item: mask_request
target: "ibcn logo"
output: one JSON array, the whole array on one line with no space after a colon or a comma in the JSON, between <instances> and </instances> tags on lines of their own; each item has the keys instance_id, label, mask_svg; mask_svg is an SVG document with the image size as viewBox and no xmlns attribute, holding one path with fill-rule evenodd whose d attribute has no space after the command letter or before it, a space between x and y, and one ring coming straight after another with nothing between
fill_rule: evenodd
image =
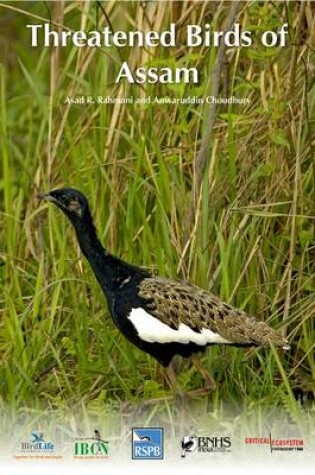
<instances>
[{"instance_id":1,"label":"ibcn logo","mask_svg":"<svg viewBox=\"0 0 315 475\"><path fill-rule=\"evenodd\" d=\"M74 457L77 459L99 459L108 458L109 453L108 448L108 441L102 440L99 431L95 430L94 432L95 436L88 438L79 438L75 439L74 446Z\"/></svg>"}]
</instances>

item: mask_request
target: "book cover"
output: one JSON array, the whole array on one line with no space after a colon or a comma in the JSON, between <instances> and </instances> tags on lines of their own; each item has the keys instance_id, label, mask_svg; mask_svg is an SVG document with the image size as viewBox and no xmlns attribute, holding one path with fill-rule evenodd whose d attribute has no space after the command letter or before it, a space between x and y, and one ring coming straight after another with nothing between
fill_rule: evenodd
<instances>
[{"instance_id":1,"label":"book cover","mask_svg":"<svg viewBox=\"0 0 315 475\"><path fill-rule=\"evenodd\" d=\"M315 87L314 76L315 2L163 1L104 1L14 2L0 2L0 133L1 155L0 180L0 466L9 473L59 473L64 470L73 473L134 473L145 472L206 473L223 470L288 473L309 469L314 460L314 321L315 309L314 222L315 210L314 129Z\"/></svg>"}]
</instances>

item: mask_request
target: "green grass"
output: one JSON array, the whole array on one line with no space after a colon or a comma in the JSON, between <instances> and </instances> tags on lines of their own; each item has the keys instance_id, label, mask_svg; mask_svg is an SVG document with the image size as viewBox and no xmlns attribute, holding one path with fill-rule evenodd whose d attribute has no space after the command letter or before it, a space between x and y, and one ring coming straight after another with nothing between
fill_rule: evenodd
<instances>
[{"instance_id":1,"label":"green grass","mask_svg":"<svg viewBox=\"0 0 315 475\"><path fill-rule=\"evenodd\" d=\"M186 279L211 291L286 333L293 347L288 353L213 347L200 357L215 377L217 388L211 398L213 411L220 411L225 400L233 407L249 407L256 415L262 406L278 406L295 415L301 412L293 396L293 390L314 391L314 294L315 290L314 241L314 133L315 87L310 68L315 54L306 44L311 32L310 18L299 3L242 5L242 27L268 29L268 20L283 15L290 25L292 42L286 48L267 50L258 44L249 49L229 50L229 94L249 98L250 104L219 106L210 148L210 160L199 196L194 197L194 163L206 122L207 106L185 105L66 105L63 100L69 95L152 95L177 97L209 94L208 79L216 58L215 48L204 48L197 58L202 80L198 86L166 85L152 86L114 85L112 79L117 67L106 51L68 48L55 58L56 49L30 49L25 25L34 13L46 19L47 10L37 1L24 14L13 12L19 4L11 3L0 7L9 24L15 24L20 37L6 56L3 50L0 72L0 134L1 150L0 192L0 405L13 417L46 409L61 414L70 408L89 414L96 409L106 417L111 410L158 398L168 414L172 414L172 394L165 387L155 361L130 345L113 325L100 289L79 251L73 231L60 212L37 201L36 192L65 185L79 188L88 196L100 237L109 250L126 260L150 268L161 275ZM94 15L92 3L85 3L85 14L78 3L67 2L64 24L79 29L82 18L87 20L87 29L93 27ZM116 29L133 28L131 18L140 18L141 3L130 4L130 18L108 2L107 8ZM186 361L180 363L179 379L184 391L203 387L201 376ZM164 10L161 2L156 8L155 21L166 27L171 17L176 22L188 12L189 4L184 2L177 11L168 4ZM131 61L146 62L137 49L120 52ZM204 3L188 13L186 23L197 22ZM217 5L210 3L202 15L209 20ZM293 18L303 15L303 32L297 30ZM162 54L174 61L180 51L169 49ZM216 17L218 25L227 14L226 7L220 4L222 18ZM196 51L188 51L184 61L194 60ZM157 49L150 60L152 64L161 52Z\"/></svg>"}]
</instances>

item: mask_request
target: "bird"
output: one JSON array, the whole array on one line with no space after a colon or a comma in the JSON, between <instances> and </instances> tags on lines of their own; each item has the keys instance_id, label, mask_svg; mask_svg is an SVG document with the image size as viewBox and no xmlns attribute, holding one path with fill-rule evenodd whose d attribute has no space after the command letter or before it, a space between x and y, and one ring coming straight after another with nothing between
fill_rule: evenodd
<instances>
[{"instance_id":1,"label":"bird","mask_svg":"<svg viewBox=\"0 0 315 475\"><path fill-rule=\"evenodd\" d=\"M194 435L193 437L189 436L185 436L182 440L182 441L181 445L182 449L181 457L185 457L187 451L190 452L194 451L197 447L197 439Z\"/></svg>"},{"instance_id":2,"label":"bird","mask_svg":"<svg viewBox=\"0 0 315 475\"><path fill-rule=\"evenodd\" d=\"M33 431L32 430L31 435L33 438L31 442L34 443L45 442L43 437L44 437L43 433L37 431Z\"/></svg>"},{"instance_id":3,"label":"bird","mask_svg":"<svg viewBox=\"0 0 315 475\"><path fill-rule=\"evenodd\" d=\"M126 262L110 253L101 243L98 237L87 199L79 190L72 188L61 188L45 193L39 193L38 198L52 203L63 212L74 228L79 245L104 293L113 322L120 331L131 343L157 360L166 369L176 354L186 358L203 351L210 345L225 345L237 347L269 347L282 348L286 350L290 348L288 341L281 333L275 330L266 323L245 312L234 307L208 291L185 281L153 275L149 270Z\"/></svg>"},{"instance_id":4,"label":"bird","mask_svg":"<svg viewBox=\"0 0 315 475\"><path fill-rule=\"evenodd\" d=\"M140 436L139 434L135 432L136 436L137 437L139 442L147 442L151 443L152 441L151 437L147 435Z\"/></svg>"}]
</instances>

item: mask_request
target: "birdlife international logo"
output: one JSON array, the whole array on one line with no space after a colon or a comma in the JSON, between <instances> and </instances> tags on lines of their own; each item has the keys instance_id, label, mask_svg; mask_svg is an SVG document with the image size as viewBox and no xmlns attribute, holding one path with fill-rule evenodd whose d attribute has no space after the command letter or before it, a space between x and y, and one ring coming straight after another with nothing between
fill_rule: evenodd
<instances>
[{"instance_id":1,"label":"birdlife international logo","mask_svg":"<svg viewBox=\"0 0 315 475\"><path fill-rule=\"evenodd\" d=\"M29 439L20 441L18 443L15 450L14 457L18 459L61 459L63 456L56 454L56 448L55 443L50 440L45 438L43 432L35 430L30 433Z\"/></svg>"},{"instance_id":2,"label":"birdlife international logo","mask_svg":"<svg viewBox=\"0 0 315 475\"><path fill-rule=\"evenodd\" d=\"M82 459L86 460L93 459L107 459L109 456L109 445L108 441L102 439L101 435L99 430L94 430L94 436L88 437L76 438L74 442L74 451L73 455L75 459Z\"/></svg>"},{"instance_id":3,"label":"birdlife international logo","mask_svg":"<svg viewBox=\"0 0 315 475\"><path fill-rule=\"evenodd\" d=\"M132 428L132 459L137 460L160 460L164 458L164 433L163 428L158 427L156 428Z\"/></svg>"},{"instance_id":4,"label":"birdlife international logo","mask_svg":"<svg viewBox=\"0 0 315 475\"><path fill-rule=\"evenodd\" d=\"M181 442L181 447L182 449L181 456L185 458L186 453L199 452L218 452L223 453L231 451L232 442L230 437L215 436L209 437L185 436Z\"/></svg>"}]
</instances>

